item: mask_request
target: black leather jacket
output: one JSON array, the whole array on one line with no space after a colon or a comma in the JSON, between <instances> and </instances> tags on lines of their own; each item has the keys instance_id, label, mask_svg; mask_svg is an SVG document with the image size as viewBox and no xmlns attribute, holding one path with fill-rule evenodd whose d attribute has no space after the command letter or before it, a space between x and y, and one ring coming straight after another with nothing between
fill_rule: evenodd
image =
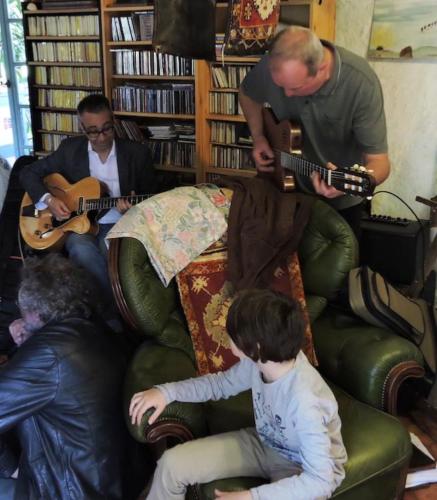
<instances>
[{"instance_id":1,"label":"black leather jacket","mask_svg":"<svg viewBox=\"0 0 437 500\"><path fill-rule=\"evenodd\" d=\"M6 366L0 370L0 434L15 428L22 450L19 462L19 473L15 498L21 500L46 499L122 499L121 482L122 443L124 439L122 419L120 413L122 406L120 398L123 373L123 359L113 342L91 321L77 318L70 318L55 324L45 326L25 342ZM10 464L10 457L0 442L0 473L11 472L16 464Z\"/></svg>"}]
</instances>

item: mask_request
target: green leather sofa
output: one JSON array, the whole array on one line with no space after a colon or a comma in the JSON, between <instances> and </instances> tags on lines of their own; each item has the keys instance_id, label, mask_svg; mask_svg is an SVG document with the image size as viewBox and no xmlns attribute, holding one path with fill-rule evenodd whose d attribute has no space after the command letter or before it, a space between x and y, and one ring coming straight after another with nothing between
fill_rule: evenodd
<instances>
[{"instance_id":1,"label":"green leather sofa","mask_svg":"<svg viewBox=\"0 0 437 500\"><path fill-rule=\"evenodd\" d=\"M299 247L299 254L320 372L327 380L337 397L342 424L342 432L348 455L345 480L332 497L344 500L387 500L402 497L411 449L408 433L394 416L399 388L406 378L423 376L423 358L418 349L411 343L387 330L368 325L355 318L328 305L342 285L349 270L358 264L358 244L349 227L337 213L320 200L313 205L312 213ZM168 406L157 422L149 426L144 418L140 426L131 426L127 413L130 398L136 392L164 382L195 376L194 355L174 282L165 289L150 264L145 250L137 240L125 238L111 241L109 257L111 279L118 306L139 344L128 370L125 383L125 401L126 421L132 436L140 442L152 444L160 453L168 445L206 435L235 429L253 424L250 394L246 393L227 400L202 404L174 403ZM197 485L186 498L212 499L215 486L227 490L233 487L242 489L261 482L258 478L231 478L205 485Z\"/></svg>"}]
</instances>

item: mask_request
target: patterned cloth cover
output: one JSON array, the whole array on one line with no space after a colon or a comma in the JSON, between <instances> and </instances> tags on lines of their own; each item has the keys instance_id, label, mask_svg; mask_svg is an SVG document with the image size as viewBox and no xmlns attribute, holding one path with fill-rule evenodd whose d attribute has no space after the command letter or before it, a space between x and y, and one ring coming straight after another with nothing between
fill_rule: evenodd
<instances>
[{"instance_id":1,"label":"patterned cloth cover","mask_svg":"<svg viewBox=\"0 0 437 500\"><path fill-rule=\"evenodd\" d=\"M279 20L280 4L280 0L229 0L227 26L225 35L224 52L225 55L236 55L243 56L264 54L270 41L273 37Z\"/></svg>"},{"instance_id":2,"label":"patterned cloth cover","mask_svg":"<svg viewBox=\"0 0 437 500\"><path fill-rule=\"evenodd\" d=\"M199 375L225 370L238 361L233 355L230 349L229 340L226 330L226 319L234 294L232 285L226 280L227 254L226 247L222 244L216 243L176 276L182 304L193 343L197 365ZM317 364L306 306L304 291L297 254L294 254L289 260L287 268L278 268L275 273L271 288L293 297L301 304L305 317L306 326L303 350L309 360L313 365Z\"/></svg>"},{"instance_id":3,"label":"patterned cloth cover","mask_svg":"<svg viewBox=\"0 0 437 500\"><path fill-rule=\"evenodd\" d=\"M154 196L133 207L118 221L107 235L107 239L126 237L136 238L143 244L148 254L150 261L164 285L168 286L171 279L225 233L227 226L226 217L230 202L216 186L210 185L202 185L197 187L180 187Z\"/></svg>"}]
</instances>

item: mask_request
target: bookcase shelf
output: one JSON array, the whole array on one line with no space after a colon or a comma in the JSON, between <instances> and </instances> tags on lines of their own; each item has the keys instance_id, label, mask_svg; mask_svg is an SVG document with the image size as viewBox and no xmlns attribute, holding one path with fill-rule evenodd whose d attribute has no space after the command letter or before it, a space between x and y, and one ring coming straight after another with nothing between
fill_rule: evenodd
<instances>
[{"instance_id":1,"label":"bookcase shelf","mask_svg":"<svg viewBox=\"0 0 437 500\"><path fill-rule=\"evenodd\" d=\"M73 8L51 9L41 9L32 11L28 10L23 10L23 15L27 16L42 15L60 15L83 14L94 14L99 12L99 8L83 8L77 7L79 8Z\"/></svg>"},{"instance_id":2,"label":"bookcase shelf","mask_svg":"<svg viewBox=\"0 0 437 500\"><path fill-rule=\"evenodd\" d=\"M152 41L142 40L140 41L111 41L106 44L110 47L115 47L122 46L120 47L138 46L142 46L147 45L145 46L150 46L152 45Z\"/></svg>"},{"instance_id":3,"label":"bookcase shelf","mask_svg":"<svg viewBox=\"0 0 437 500\"><path fill-rule=\"evenodd\" d=\"M76 113L76 108L62 108L58 107L42 106L37 106L34 108L38 111L56 112L75 113Z\"/></svg>"},{"instance_id":4,"label":"bookcase shelf","mask_svg":"<svg viewBox=\"0 0 437 500\"><path fill-rule=\"evenodd\" d=\"M233 176L237 175L244 177L252 177L256 175L256 170L238 169L230 167L228 168L211 167L207 167L205 170L206 173L218 175Z\"/></svg>"},{"instance_id":5,"label":"bookcase shelf","mask_svg":"<svg viewBox=\"0 0 437 500\"><path fill-rule=\"evenodd\" d=\"M178 76L144 75L122 75L114 74L111 79L118 80L116 79L125 80L159 80L157 81L163 80L168 81L166 80L179 81L188 81L193 82L195 77L187 76Z\"/></svg>"},{"instance_id":6,"label":"bookcase shelf","mask_svg":"<svg viewBox=\"0 0 437 500\"><path fill-rule=\"evenodd\" d=\"M243 123L246 121L243 115L222 114L209 114L206 116L207 120L224 121L235 122L239 122Z\"/></svg>"},{"instance_id":7,"label":"bookcase shelf","mask_svg":"<svg viewBox=\"0 0 437 500\"><path fill-rule=\"evenodd\" d=\"M60 89L71 90L69 89L86 90L101 91L101 87L80 86L74 85L62 85L40 84L36 84L35 83L34 88L45 88Z\"/></svg>"},{"instance_id":8,"label":"bookcase shelf","mask_svg":"<svg viewBox=\"0 0 437 500\"><path fill-rule=\"evenodd\" d=\"M101 68L101 63L97 62L68 62L46 61L28 61L28 66L52 66L75 67L96 67Z\"/></svg>"},{"instance_id":9,"label":"bookcase shelf","mask_svg":"<svg viewBox=\"0 0 437 500\"><path fill-rule=\"evenodd\" d=\"M78 130L76 107L81 99L91 93L103 93L103 74L101 42L101 24L99 7L81 6L79 0L77 0L75 7L70 8L53 5L53 9L44 8L33 10L27 10L28 1L22 3L26 52L29 70L29 95L34 143L34 150L39 157L56 149L61 139L66 136L77 135L79 132L66 132L65 129ZM37 0L38 6L45 6Z\"/></svg>"},{"instance_id":10,"label":"bookcase shelf","mask_svg":"<svg viewBox=\"0 0 437 500\"><path fill-rule=\"evenodd\" d=\"M102 6L102 12L114 13L123 12L139 12L154 11L154 5L135 4L131 4L127 5L123 4L113 5Z\"/></svg>"},{"instance_id":11,"label":"bookcase shelf","mask_svg":"<svg viewBox=\"0 0 437 500\"><path fill-rule=\"evenodd\" d=\"M155 169L158 170L165 172L172 172L185 173L196 174L195 169L192 167L183 167L171 166L159 165L155 165Z\"/></svg>"},{"instance_id":12,"label":"bookcase shelf","mask_svg":"<svg viewBox=\"0 0 437 500\"><path fill-rule=\"evenodd\" d=\"M31 41L100 41L100 36L26 36L24 40Z\"/></svg>"},{"instance_id":13,"label":"bookcase shelf","mask_svg":"<svg viewBox=\"0 0 437 500\"><path fill-rule=\"evenodd\" d=\"M185 141L182 134L179 139L157 139L148 141L155 155L157 146L162 143L162 150L157 149L162 162L155 161L156 171L179 177L189 174L193 182L204 182L222 176L253 176L256 169L240 168L247 166L247 155L251 154L251 145L237 143L240 132L246 128L244 116L237 114L224 114L215 111L237 110L238 89L245 67L249 68L259 61L259 56L235 57L218 55L216 63L197 60L184 66L182 60L169 62L165 55L154 52L151 35L154 7L153 3L117 4L115 0L100 0L99 9L91 8L24 10L26 42L30 72L30 84L33 106L32 122L36 138L34 147L38 155L45 155L50 148L38 138L44 136L76 135L80 132L65 132L42 125L42 120L74 120L75 109L38 105L38 91L93 92L103 91L113 104L118 130L135 140L146 140L144 130L148 127L192 127L196 142ZM281 0L280 23L308 26L322 38L333 41L335 29L335 0ZM58 36L30 35L26 29L26 22L32 16L99 15L99 36ZM34 61L32 55L32 43L95 42L101 41L101 62L70 62ZM153 92L168 92L165 99L170 101L173 91L182 91L190 89L194 112L170 113L138 111L155 108L145 107L144 100ZM104 66L100 86L92 85L91 77L86 85L76 83L49 80L49 71L93 71ZM216 35L225 33L229 2L216 2ZM237 73L238 77L227 84L217 79L218 69ZM130 100L139 88L142 96L138 106L133 106ZM47 81L34 81L37 71L47 73ZM242 164L227 163L227 159L241 155ZM173 156L189 163L181 165L169 161ZM189 153L177 156L172 146L185 153L185 147ZM214 166L219 158L221 166ZM128 105L123 106L123 98Z\"/></svg>"},{"instance_id":14,"label":"bookcase shelf","mask_svg":"<svg viewBox=\"0 0 437 500\"><path fill-rule=\"evenodd\" d=\"M66 135L71 136L77 136L82 135L84 134L80 132L64 131L58 131L41 129L37 132L44 134Z\"/></svg>"},{"instance_id":15,"label":"bookcase shelf","mask_svg":"<svg viewBox=\"0 0 437 500\"><path fill-rule=\"evenodd\" d=\"M147 117L152 118L168 118L174 120L194 120L195 115L187 114L182 114L160 113L144 113L140 112L118 111L114 111L114 115L117 116L144 117L143 118Z\"/></svg>"},{"instance_id":16,"label":"bookcase shelf","mask_svg":"<svg viewBox=\"0 0 437 500\"><path fill-rule=\"evenodd\" d=\"M158 139L150 138L149 143L153 156L156 170L163 173L173 174L177 177L188 173L192 178L192 182L196 180L199 171L197 163L197 143L184 141L182 131L178 139L174 137L176 129L182 130L186 127L194 129L196 120L195 109L195 65L191 60L155 52L152 43L154 4L116 4L115 0L100 0L103 46L104 76L105 95L111 100L118 123L115 132L125 134L130 138L141 137L145 140L144 129L148 128L151 133L156 133L155 127L167 131L169 139L163 139L161 133ZM179 101L178 96L184 96Z\"/></svg>"}]
</instances>

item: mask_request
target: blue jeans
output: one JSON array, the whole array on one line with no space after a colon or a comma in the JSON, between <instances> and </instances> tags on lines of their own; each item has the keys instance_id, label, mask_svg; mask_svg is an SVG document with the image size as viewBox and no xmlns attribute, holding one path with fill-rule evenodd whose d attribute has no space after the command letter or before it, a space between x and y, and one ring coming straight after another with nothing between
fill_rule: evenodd
<instances>
[{"instance_id":1,"label":"blue jeans","mask_svg":"<svg viewBox=\"0 0 437 500\"><path fill-rule=\"evenodd\" d=\"M113 304L113 296L108 273L107 258L107 248L104 238L113 226L113 224L99 224L99 232L96 236L89 234L81 234L71 233L66 239L65 247L68 253L69 257L74 263L88 271L96 280L101 290L105 309Z\"/></svg>"}]
</instances>

